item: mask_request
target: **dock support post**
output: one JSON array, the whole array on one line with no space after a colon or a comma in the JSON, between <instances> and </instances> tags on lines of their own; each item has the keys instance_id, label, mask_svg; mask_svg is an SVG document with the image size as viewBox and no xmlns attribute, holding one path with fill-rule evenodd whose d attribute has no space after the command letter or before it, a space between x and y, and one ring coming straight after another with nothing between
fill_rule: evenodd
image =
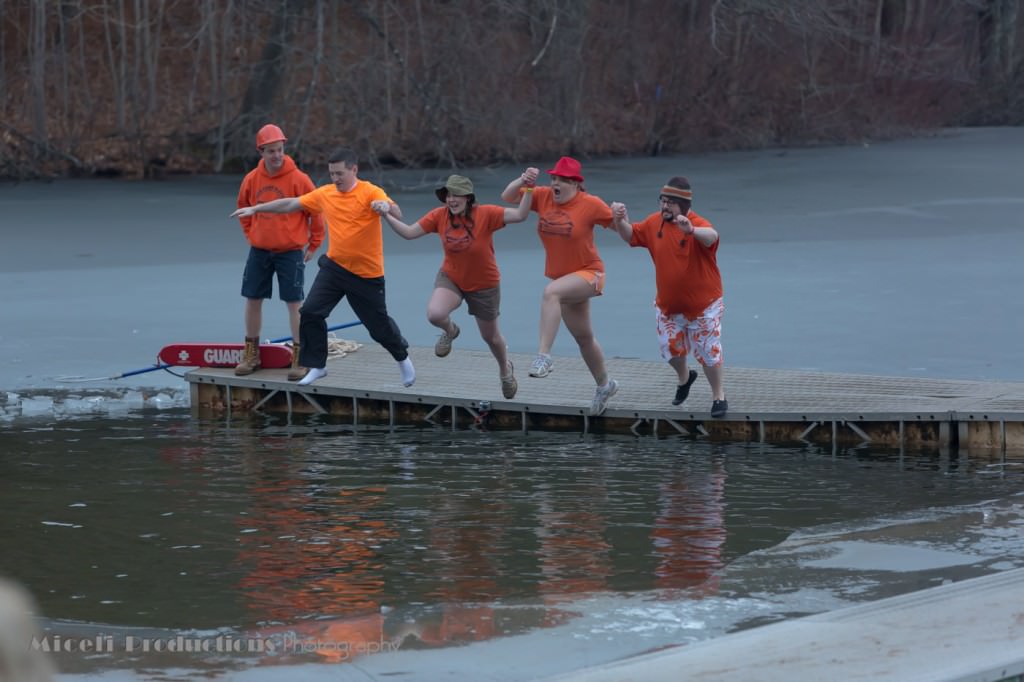
<instances>
[{"instance_id":1,"label":"dock support post","mask_svg":"<svg viewBox=\"0 0 1024 682\"><path fill-rule=\"evenodd\" d=\"M799 435L798 439L806 442L806 436L810 434L819 424L819 421L814 421Z\"/></svg>"},{"instance_id":2,"label":"dock support post","mask_svg":"<svg viewBox=\"0 0 1024 682\"><path fill-rule=\"evenodd\" d=\"M278 389L274 389L269 392L251 408L253 412L258 412L263 405L269 401L272 397L276 395L279 391ZM289 416L291 413L290 397L289 395L288 404L289 407L288 412Z\"/></svg>"},{"instance_id":3,"label":"dock support post","mask_svg":"<svg viewBox=\"0 0 1024 682\"><path fill-rule=\"evenodd\" d=\"M871 443L872 441L871 437L867 433L857 426L854 422L846 421L845 425L853 431L862 439L863 443Z\"/></svg>"},{"instance_id":4,"label":"dock support post","mask_svg":"<svg viewBox=\"0 0 1024 682\"><path fill-rule=\"evenodd\" d=\"M322 407L317 401L313 399L309 393L303 391L298 393L300 394L306 402L314 408L318 414L327 414L327 410Z\"/></svg>"},{"instance_id":5,"label":"dock support post","mask_svg":"<svg viewBox=\"0 0 1024 682\"><path fill-rule=\"evenodd\" d=\"M437 413L443 408L443 404L438 404L432 408L424 418L425 422L436 425L432 418Z\"/></svg>"},{"instance_id":6,"label":"dock support post","mask_svg":"<svg viewBox=\"0 0 1024 682\"><path fill-rule=\"evenodd\" d=\"M665 419L665 421L678 431L681 434L685 436L691 436L690 431L680 424L674 420L670 419Z\"/></svg>"}]
</instances>

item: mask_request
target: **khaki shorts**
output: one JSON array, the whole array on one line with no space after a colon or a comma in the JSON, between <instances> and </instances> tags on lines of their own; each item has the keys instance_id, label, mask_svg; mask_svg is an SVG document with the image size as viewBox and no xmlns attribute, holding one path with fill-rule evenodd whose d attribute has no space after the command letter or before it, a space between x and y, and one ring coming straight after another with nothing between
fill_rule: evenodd
<instances>
[{"instance_id":1,"label":"khaki shorts","mask_svg":"<svg viewBox=\"0 0 1024 682\"><path fill-rule=\"evenodd\" d=\"M435 280L434 287L447 289L457 294L465 300L469 314L483 321L494 321L499 316L500 298L500 285L495 287L471 292L466 292L460 289L443 271L439 271Z\"/></svg>"}]
</instances>

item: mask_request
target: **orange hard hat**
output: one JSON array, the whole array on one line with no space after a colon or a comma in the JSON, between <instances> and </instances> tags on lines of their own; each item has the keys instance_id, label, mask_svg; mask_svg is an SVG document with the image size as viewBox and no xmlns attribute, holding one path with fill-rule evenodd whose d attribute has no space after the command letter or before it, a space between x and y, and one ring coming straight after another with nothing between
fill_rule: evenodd
<instances>
[{"instance_id":1,"label":"orange hard hat","mask_svg":"<svg viewBox=\"0 0 1024 682\"><path fill-rule=\"evenodd\" d=\"M258 131L256 138L256 145L257 149L261 149L265 145L275 142L283 142L287 140L281 128L273 124L267 124Z\"/></svg>"}]
</instances>

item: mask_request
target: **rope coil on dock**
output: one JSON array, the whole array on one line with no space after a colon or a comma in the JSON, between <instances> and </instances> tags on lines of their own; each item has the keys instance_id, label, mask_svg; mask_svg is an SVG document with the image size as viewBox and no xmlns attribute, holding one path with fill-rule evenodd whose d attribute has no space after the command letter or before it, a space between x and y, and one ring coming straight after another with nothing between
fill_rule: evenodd
<instances>
[{"instance_id":1,"label":"rope coil on dock","mask_svg":"<svg viewBox=\"0 0 1024 682\"><path fill-rule=\"evenodd\" d=\"M334 332L328 334L327 348L329 358L341 358L361 348L362 344L354 341L339 338Z\"/></svg>"}]
</instances>

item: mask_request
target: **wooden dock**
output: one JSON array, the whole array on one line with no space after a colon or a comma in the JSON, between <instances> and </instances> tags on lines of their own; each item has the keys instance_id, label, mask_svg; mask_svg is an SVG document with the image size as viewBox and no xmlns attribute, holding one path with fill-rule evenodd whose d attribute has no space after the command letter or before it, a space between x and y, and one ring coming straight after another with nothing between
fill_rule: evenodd
<instances>
[{"instance_id":1,"label":"wooden dock","mask_svg":"<svg viewBox=\"0 0 1024 682\"><path fill-rule=\"evenodd\" d=\"M239 378L229 369L199 369L187 373L193 411L198 414L228 414L241 411L332 414L356 424L432 424L458 428L577 431L661 436L678 434L722 440L787 444L803 442L848 446L865 443L881 446L940 449L955 452L976 450L988 456L1024 455L1024 383L1012 383L872 376L784 370L726 368L726 389L730 410L724 419L710 418L711 395L706 381L701 375L683 406L671 406L676 376L664 362L610 357L607 368L621 386L604 415L595 419L586 415L596 386L579 357L555 357L553 374L541 379L527 376L534 355L512 354L520 390L512 401L502 398L496 363L488 352L455 349L448 358L436 358L432 348L409 348L418 375L414 387L402 387L396 362L380 347L370 342L347 356L327 361L328 376L306 387L286 380L286 370L264 370Z\"/></svg>"}]
</instances>

